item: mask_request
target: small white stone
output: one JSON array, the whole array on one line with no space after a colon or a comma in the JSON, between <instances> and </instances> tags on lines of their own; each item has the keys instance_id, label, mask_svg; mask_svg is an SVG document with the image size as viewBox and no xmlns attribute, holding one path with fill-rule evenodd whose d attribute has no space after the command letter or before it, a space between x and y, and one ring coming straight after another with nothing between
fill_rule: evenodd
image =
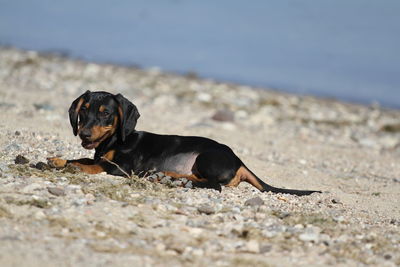
<instances>
[{"instance_id":1,"label":"small white stone","mask_svg":"<svg viewBox=\"0 0 400 267\"><path fill-rule=\"evenodd\" d=\"M204 93L200 93L197 95L197 99L200 101L205 102L210 102L212 100L212 96L210 94Z\"/></svg>"},{"instance_id":2,"label":"small white stone","mask_svg":"<svg viewBox=\"0 0 400 267\"><path fill-rule=\"evenodd\" d=\"M246 251L252 253L259 253L260 249L259 243L255 240L250 240L250 241L246 243L245 248Z\"/></svg>"},{"instance_id":3,"label":"small white stone","mask_svg":"<svg viewBox=\"0 0 400 267\"><path fill-rule=\"evenodd\" d=\"M227 130L232 131L236 129L236 125L234 123L228 122L221 122L221 127L225 130Z\"/></svg>"},{"instance_id":4,"label":"small white stone","mask_svg":"<svg viewBox=\"0 0 400 267\"><path fill-rule=\"evenodd\" d=\"M344 222L345 220L344 216L339 216L332 218L335 220L333 221L340 222Z\"/></svg>"},{"instance_id":5,"label":"small white stone","mask_svg":"<svg viewBox=\"0 0 400 267\"><path fill-rule=\"evenodd\" d=\"M185 184L185 188L193 188L193 184L192 181L189 181Z\"/></svg>"},{"instance_id":6,"label":"small white stone","mask_svg":"<svg viewBox=\"0 0 400 267\"><path fill-rule=\"evenodd\" d=\"M235 116L239 119L246 119L248 116L248 112L247 112L243 110L240 110L236 112Z\"/></svg>"},{"instance_id":7,"label":"small white stone","mask_svg":"<svg viewBox=\"0 0 400 267\"><path fill-rule=\"evenodd\" d=\"M300 159L298 162L303 165L306 165L307 163L308 162L304 159Z\"/></svg>"},{"instance_id":8,"label":"small white stone","mask_svg":"<svg viewBox=\"0 0 400 267\"><path fill-rule=\"evenodd\" d=\"M156 250L159 251L165 251L166 246L164 246L166 245L162 243L158 243L155 247Z\"/></svg>"},{"instance_id":9,"label":"small white stone","mask_svg":"<svg viewBox=\"0 0 400 267\"><path fill-rule=\"evenodd\" d=\"M46 218L46 216L43 211L40 210L38 211L34 214L34 218L37 220L41 220Z\"/></svg>"},{"instance_id":10,"label":"small white stone","mask_svg":"<svg viewBox=\"0 0 400 267\"><path fill-rule=\"evenodd\" d=\"M309 241L318 242L319 238L319 234L315 233L304 233L299 235L299 239L303 241Z\"/></svg>"},{"instance_id":11,"label":"small white stone","mask_svg":"<svg viewBox=\"0 0 400 267\"><path fill-rule=\"evenodd\" d=\"M321 230L320 228L313 226L309 227L308 226L305 230L305 232L299 235L299 239L306 242L309 241L318 242Z\"/></svg>"},{"instance_id":12,"label":"small white stone","mask_svg":"<svg viewBox=\"0 0 400 267\"><path fill-rule=\"evenodd\" d=\"M202 234L204 230L200 228L195 227L191 227L187 229L189 233L195 237L196 238L200 236Z\"/></svg>"},{"instance_id":13,"label":"small white stone","mask_svg":"<svg viewBox=\"0 0 400 267\"><path fill-rule=\"evenodd\" d=\"M101 231L97 231L96 234L96 236L101 237L105 237L106 235L107 234Z\"/></svg>"},{"instance_id":14,"label":"small white stone","mask_svg":"<svg viewBox=\"0 0 400 267\"><path fill-rule=\"evenodd\" d=\"M194 248L192 251L192 255L195 256L202 256L204 255L204 251L203 250L198 248Z\"/></svg>"}]
</instances>

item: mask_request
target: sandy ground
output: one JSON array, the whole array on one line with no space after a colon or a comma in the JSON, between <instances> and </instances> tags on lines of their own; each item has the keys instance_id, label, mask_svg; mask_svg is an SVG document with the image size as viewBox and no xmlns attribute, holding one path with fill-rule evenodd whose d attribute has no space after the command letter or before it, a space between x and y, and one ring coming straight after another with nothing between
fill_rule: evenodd
<instances>
[{"instance_id":1,"label":"sandy ground","mask_svg":"<svg viewBox=\"0 0 400 267\"><path fill-rule=\"evenodd\" d=\"M343 103L332 100L303 97L200 79L196 77L167 74L155 69L146 70L88 63L55 56L2 48L0 56L0 266L7 266L218 266L323 266L327 265L360 266L364 265L395 266L400 264L400 111ZM94 153L83 149L68 123L67 111L71 102L87 89L121 93L137 105L141 114L137 128L151 132L207 136L230 146L251 170L268 183L278 187L323 190L322 194L300 197L281 194L262 193L243 183L237 188L226 188L220 193L213 190L180 188L170 184L154 183L134 177L129 179L102 174L90 176L78 173L34 168L38 162L45 162L47 157L79 158ZM13 164L17 155L23 155L30 161L25 164Z\"/></svg>"}]
</instances>

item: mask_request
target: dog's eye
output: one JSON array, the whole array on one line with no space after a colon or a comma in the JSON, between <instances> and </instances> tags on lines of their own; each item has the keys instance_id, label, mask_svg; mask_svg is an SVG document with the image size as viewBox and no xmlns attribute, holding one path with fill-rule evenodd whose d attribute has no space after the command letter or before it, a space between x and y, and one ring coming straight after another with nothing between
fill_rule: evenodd
<instances>
[{"instance_id":1,"label":"dog's eye","mask_svg":"<svg viewBox=\"0 0 400 267\"><path fill-rule=\"evenodd\" d=\"M106 117L110 115L110 112L106 110L102 112L101 111L101 116L102 116Z\"/></svg>"}]
</instances>

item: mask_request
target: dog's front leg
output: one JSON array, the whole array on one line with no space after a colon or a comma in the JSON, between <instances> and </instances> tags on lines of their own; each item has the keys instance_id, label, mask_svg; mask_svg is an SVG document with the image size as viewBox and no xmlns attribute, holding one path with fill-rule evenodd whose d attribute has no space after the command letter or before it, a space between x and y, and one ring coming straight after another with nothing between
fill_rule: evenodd
<instances>
[{"instance_id":1,"label":"dog's front leg","mask_svg":"<svg viewBox=\"0 0 400 267\"><path fill-rule=\"evenodd\" d=\"M95 164L93 159L85 158L74 160L67 160L55 157L51 158L47 158L49 167L58 168L64 168L69 164L73 165L77 167L84 172L90 174L95 174L100 173L105 171L103 167L99 164Z\"/></svg>"}]
</instances>

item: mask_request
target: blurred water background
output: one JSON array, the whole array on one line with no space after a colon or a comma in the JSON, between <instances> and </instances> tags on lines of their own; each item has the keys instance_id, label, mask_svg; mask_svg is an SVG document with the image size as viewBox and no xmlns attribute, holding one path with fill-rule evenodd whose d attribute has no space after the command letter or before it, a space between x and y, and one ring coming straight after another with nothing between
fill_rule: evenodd
<instances>
[{"instance_id":1,"label":"blurred water background","mask_svg":"<svg viewBox=\"0 0 400 267\"><path fill-rule=\"evenodd\" d=\"M255 0L249 1L221 0L217 1L209 0L126 0L108 1L104 0L66 1L38 0L0 0L0 44L47 52L58 52L91 61L135 65L146 68L157 66L163 70L180 73L195 72L201 77L269 88L301 94L310 94L369 104L376 102L384 106L400 108L400 1L396 0L319 0Z\"/></svg>"}]
</instances>

